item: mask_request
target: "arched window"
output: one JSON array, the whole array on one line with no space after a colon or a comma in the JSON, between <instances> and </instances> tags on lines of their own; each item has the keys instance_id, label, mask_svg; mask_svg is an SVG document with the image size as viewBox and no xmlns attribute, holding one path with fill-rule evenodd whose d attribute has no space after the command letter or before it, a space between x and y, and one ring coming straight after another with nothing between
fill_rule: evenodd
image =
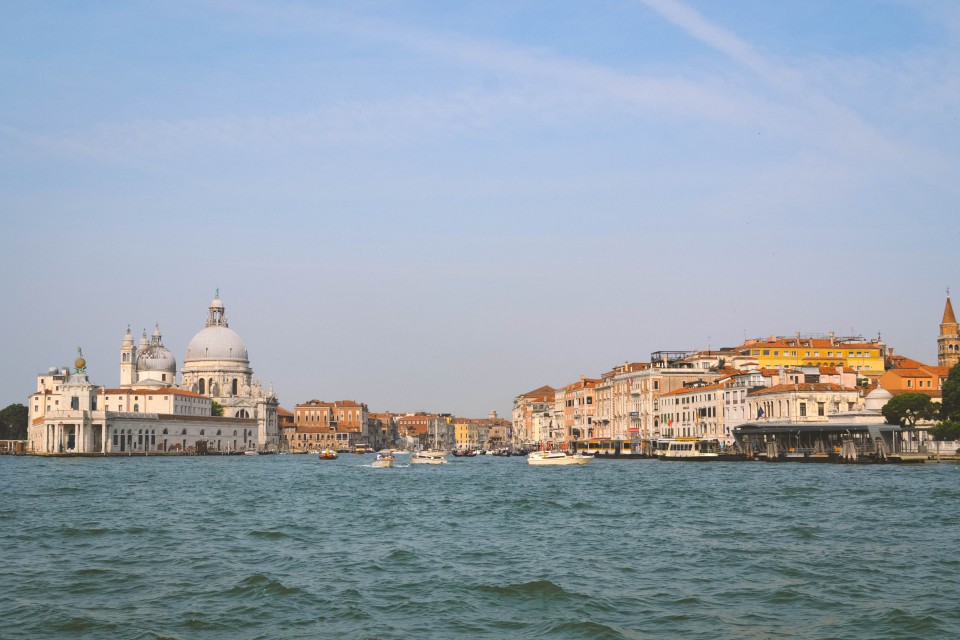
<instances>
[{"instance_id":1,"label":"arched window","mask_svg":"<svg viewBox=\"0 0 960 640\"><path fill-rule=\"evenodd\" d=\"M199 381L198 393L203 394L205 394L205 380L201 378Z\"/></svg>"},{"instance_id":2,"label":"arched window","mask_svg":"<svg viewBox=\"0 0 960 640\"><path fill-rule=\"evenodd\" d=\"M205 435L205 431L202 429L201 428L199 435L201 436Z\"/></svg>"},{"instance_id":3,"label":"arched window","mask_svg":"<svg viewBox=\"0 0 960 640\"><path fill-rule=\"evenodd\" d=\"M237 436L237 430L234 430L233 432L233 436Z\"/></svg>"},{"instance_id":4,"label":"arched window","mask_svg":"<svg viewBox=\"0 0 960 640\"><path fill-rule=\"evenodd\" d=\"M221 435L221 431L222 430L218 429L216 435L220 436Z\"/></svg>"},{"instance_id":5,"label":"arched window","mask_svg":"<svg viewBox=\"0 0 960 640\"><path fill-rule=\"evenodd\" d=\"M232 395L236 396L238 392L238 381L235 377L232 382Z\"/></svg>"},{"instance_id":6,"label":"arched window","mask_svg":"<svg viewBox=\"0 0 960 640\"><path fill-rule=\"evenodd\" d=\"M134 413L138 413L139 411L139 406L138 404L134 404Z\"/></svg>"},{"instance_id":7,"label":"arched window","mask_svg":"<svg viewBox=\"0 0 960 640\"><path fill-rule=\"evenodd\" d=\"M181 435L187 435L187 430L184 428L182 431Z\"/></svg>"},{"instance_id":8,"label":"arched window","mask_svg":"<svg viewBox=\"0 0 960 640\"><path fill-rule=\"evenodd\" d=\"M249 418L249 414L245 409L241 409L237 411L236 416L238 418Z\"/></svg>"},{"instance_id":9,"label":"arched window","mask_svg":"<svg viewBox=\"0 0 960 640\"><path fill-rule=\"evenodd\" d=\"M167 435L168 433L168 429L166 428L164 428L162 432L163 435Z\"/></svg>"}]
</instances>

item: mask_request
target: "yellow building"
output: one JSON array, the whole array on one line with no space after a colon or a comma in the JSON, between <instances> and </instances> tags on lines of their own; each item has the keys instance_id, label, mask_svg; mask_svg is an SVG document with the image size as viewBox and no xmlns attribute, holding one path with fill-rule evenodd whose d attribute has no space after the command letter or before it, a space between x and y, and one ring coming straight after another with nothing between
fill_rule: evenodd
<instances>
[{"instance_id":1,"label":"yellow building","mask_svg":"<svg viewBox=\"0 0 960 640\"><path fill-rule=\"evenodd\" d=\"M742 355L757 358L760 369L769 368L807 366L828 366L847 367L859 373L883 373L886 345L878 340L867 340L861 337L837 337L832 332L826 336L805 336L800 334L790 337L777 336L764 339L747 340L737 351Z\"/></svg>"}]
</instances>

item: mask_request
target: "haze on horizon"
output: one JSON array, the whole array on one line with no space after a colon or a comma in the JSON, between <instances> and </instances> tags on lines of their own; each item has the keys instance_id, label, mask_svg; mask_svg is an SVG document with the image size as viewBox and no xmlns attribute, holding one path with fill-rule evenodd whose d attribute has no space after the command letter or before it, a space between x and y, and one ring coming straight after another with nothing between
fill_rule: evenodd
<instances>
[{"instance_id":1,"label":"haze on horizon","mask_svg":"<svg viewBox=\"0 0 960 640\"><path fill-rule=\"evenodd\" d=\"M0 206L3 223L0 406L27 400L39 371L70 364L82 345L92 381L109 387L118 384L119 346L128 324L136 335L158 324L179 365L218 288L232 326L247 344L255 376L274 386L284 408L313 398L365 401L372 411L447 411L463 416L509 415L512 397L543 385L563 385L659 350L733 346L750 337L809 332L880 336L899 353L933 364L946 286L960 291L958 262L960 173L960 5L952 1L860 0L557 2L208 2L9 3L0 12Z\"/></svg>"}]
</instances>

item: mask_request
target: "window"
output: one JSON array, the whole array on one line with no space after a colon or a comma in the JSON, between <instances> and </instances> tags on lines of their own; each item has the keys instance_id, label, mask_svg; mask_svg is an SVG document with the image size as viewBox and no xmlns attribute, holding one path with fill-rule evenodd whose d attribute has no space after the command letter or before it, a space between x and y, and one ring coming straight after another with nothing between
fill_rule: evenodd
<instances>
[{"instance_id":1,"label":"window","mask_svg":"<svg viewBox=\"0 0 960 640\"><path fill-rule=\"evenodd\" d=\"M825 414L825 405L822 401L817 403L818 416L824 416Z\"/></svg>"},{"instance_id":2,"label":"window","mask_svg":"<svg viewBox=\"0 0 960 640\"><path fill-rule=\"evenodd\" d=\"M802 402L800 403L799 404L799 415L804 418L807 414L806 413L806 403Z\"/></svg>"},{"instance_id":3,"label":"window","mask_svg":"<svg viewBox=\"0 0 960 640\"><path fill-rule=\"evenodd\" d=\"M770 350L763 350L763 355L765 356L769 356L770 354Z\"/></svg>"}]
</instances>

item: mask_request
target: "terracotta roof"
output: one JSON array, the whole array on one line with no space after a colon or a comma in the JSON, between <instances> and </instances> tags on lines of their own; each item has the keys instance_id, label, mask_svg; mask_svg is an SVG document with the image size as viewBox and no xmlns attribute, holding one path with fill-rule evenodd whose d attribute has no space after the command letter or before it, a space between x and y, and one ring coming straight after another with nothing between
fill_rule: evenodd
<instances>
[{"instance_id":1,"label":"terracotta roof","mask_svg":"<svg viewBox=\"0 0 960 640\"><path fill-rule=\"evenodd\" d=\"M278 407L277 412L278 412L278 416L282 416L287 417L293 416L293 413L286 409L282 407Z\"/></svg>"},{"instance_id":2,"label":"terracotta roof","mask_svg":"<svg viewBox=\"0 0 960 640\"><path fill-rule=\"evenodd\" d=\"M887 366L888 370L898 368L918 368L926 365L920 362L905 356L899 355L887 355Z\"/></svg>"},{"instance_id":3,"label":"terracotta roof","mask_svg":"<svg viewBox=\"0 0 960 640\"><path fill-rule=\"evenodd\" d=\"M539 399L544 400L548 397L553 397L555 394L555 389L547 385L541 387L529 392L520 395L519 398Z\"/></svg>"},{"instance_id":4,"label":"terracotta roof","mask_svg":"<svg viewBox=\"0 0 960 640\"><path fill-rule=\"evenodd\" d=\"M767 339L757 340L747 340L739 349L766 348L788 347L793 348L823 348L860 349L876 349L880 346L874 342L840 342L835 339L821 338L772 337Z\"/></svg>"},{"instance_id":5,"label":"terracotta roof","mask_svg":"<svg viewBox=\"0 0 960 640\"><path fill-rule=\"evenodd\" d=\"M953 310L951 301L949 296L947 296L943 317L942 324L958 324Z\"/></svg>"},{"instance_id":6,"label":"terracotta roof","mask_svg":"<svg viewBox=\"0 0 960 640\"><path fill-rule=\"evenodd\" d=\"M680 395L690 393L688 394L693 394L705 391L718 390L726 388L727 385L723 384L712 384L698 387L685 387L668 392L660 395L661 398L669 396Z\"/></svg>"},{"instance_id":7,"label":"terracotta roof","mask_svg":"<svg viewBox=\"0 0 960 640\"><path fill-rule=\"evenodd\" d=\"M889 370L887 373L894 376L904 378L928 378L937 377L938 374L930 371L926 368L899 368Z\"/></svg>"},{"instance_id":8,"label":"terracotta roof","mask_svg":"<svg viewBox=\"0 0 960 640\"><path fill-rule=\"evenodd\" d=\"M942 391L938 389L886 389L892 396L897 396L909 393L917 393L929 396L932 398L942 398Z\"/></svg>"}]
</instances>

